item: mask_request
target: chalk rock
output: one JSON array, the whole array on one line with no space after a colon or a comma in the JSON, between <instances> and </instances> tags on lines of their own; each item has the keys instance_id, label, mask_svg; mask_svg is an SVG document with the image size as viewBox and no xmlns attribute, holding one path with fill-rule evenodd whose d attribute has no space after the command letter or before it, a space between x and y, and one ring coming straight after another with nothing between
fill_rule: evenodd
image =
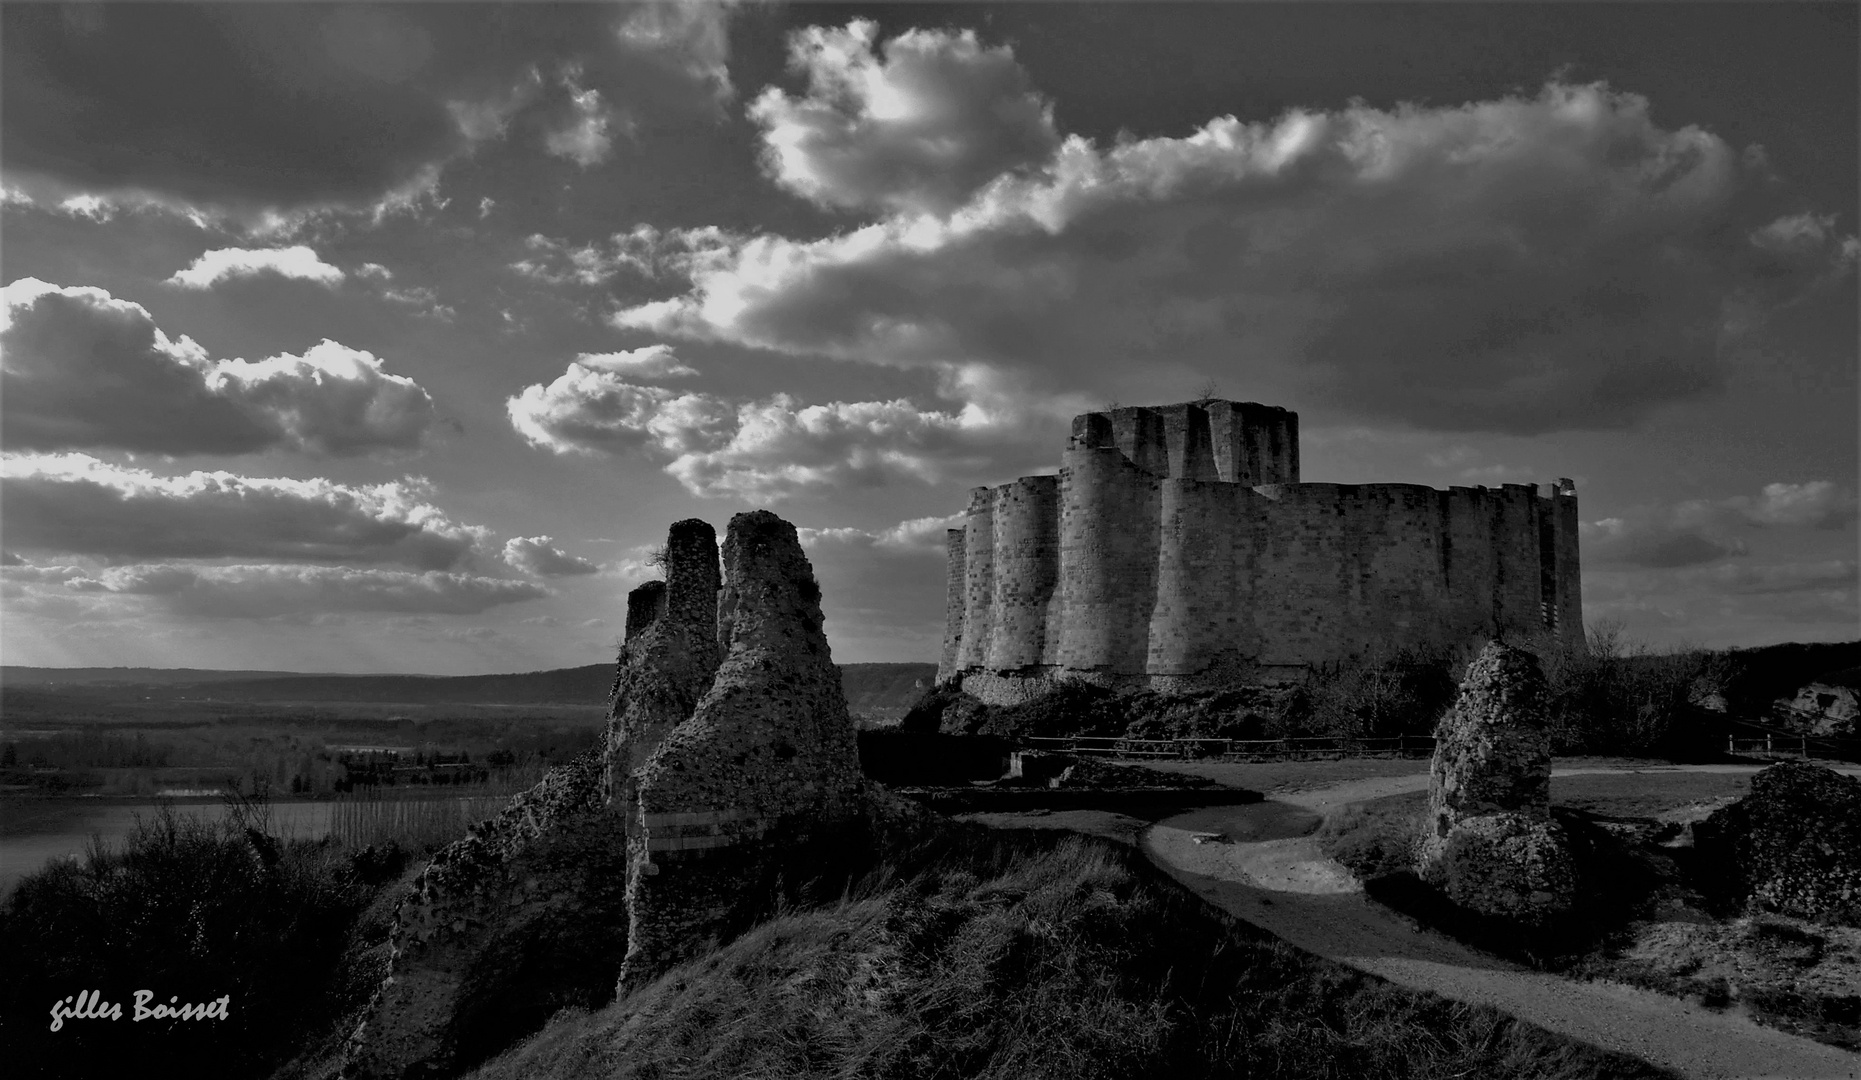
<instances>
[{"instance_id":1,"label":"chalk rock","mask_svg":"<svg viewBox=\"0 0 1861 1080\"><path fill-rule=\"evenodd\" d=\"M1567 909L1574 899L1576 874L1566 833L1549 815L1550 757L1544 706L1545 685L1535 657L1522 650L1494 641L1469 666L1454 707L1440 721L1431 769L1429 810L1418 847L1420 875L1463 907L1534 924Z\"/></svg>"},{"instance_id":2,"label":"chalk rock","mask_svg":"<svg viewBox=\"0 0 1861 1080\"><path fill-rule=\"evenodd\" d=\"M628 868L629 946L621 981L623 989L644 982L736 929L768 871L807 842L858 817L862 783L853 726L822 626L819 589L792 525L766 510L734 516L723 548L724 584L716 605L716 640L724 656L714 679L688 720L671 729L634 777L636 825L645 841Z\"/></svg>"},{"instance_id":3,"label":"chalk rock","mask_svg":"<svg viewBox=\"0 0 1861 1080\"><path fill-rule=\"evenodd\" d=\"M671 526L665 549L666 581L643 584L629 595L625 640L617 670L607 735L607 789L610 805L629 808L635 801L631 786L633 776L672 729L690 717L712 681L719 663L716 616L720 578L715 530L703 520L686 519Z\"/></svg>"}]
</instances>

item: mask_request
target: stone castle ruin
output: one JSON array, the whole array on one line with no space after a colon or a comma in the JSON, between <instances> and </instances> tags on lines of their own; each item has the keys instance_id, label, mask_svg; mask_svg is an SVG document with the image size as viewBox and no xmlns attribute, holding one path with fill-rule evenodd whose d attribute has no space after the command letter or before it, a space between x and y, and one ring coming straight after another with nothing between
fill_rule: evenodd
<instances>
[{"instance_id":1,"label":"stone castle ruin","mask_svg":"<svg viewBox=\"0 0 1861 1080\"><path fill-rule=\"evenodd\" d=\"M740 909L753 884L778 868L777 856L845 829L860 817L862 786L854 729L823 629L819 589L793 526L770 512L758 511L733 517L723 548L723 575L719 580L714 532L700 520L675 523L667 544L665 587L630 596L628 626L636 632L624 643L607 752L609 805L620 817L627 836L629 929L621 986L637 985L702 952L746 913Z\"/></svg>"},{"instance_id":2,"label":"stone castle ruin","mask_svg":"<svg viewBox=\"0 0 1861 1080\"><path fill-rule=\"evenodd\" d=\"M1406 648L1466 648L1493 638L1582 640L1576 496L1571 480L1559 480L1545 496L1531 485L1437 489L1421 485L1301 483L1297 414L1274 406L1209 399L1169 406L1120 408L1077 416L1058 472L973 490L964 528L949 530L946 626L938 679L990 704L1013 704L1067 680L1175 692L1291 681L1315 666Z\"/></svg>"},{"instance_id":3,"label":"stone castle ruin","mask_svg":"<svg viewBox=\"0 0 1861 1080\"><path fill-rule=\"evenodd\" d=\"M735 515L720 553L714 529L698 519L673 524L665 551L665 577L631 593L605 747L548 773L543 781L434 857L396 904L384 976L343 1050L342 1076L384 1078L454 1074L492 1047L486 1032L514 1022L501 1012L552 1004L534 982L549 965L618 979L620 991L639 986L746 927L783 880L809 876L857 845L873 803L861 776L853 724L822 626L820 592L794 527L770 512ZM553 1005L588 1003L572 996Z\"/></svg>"}]
</instances>

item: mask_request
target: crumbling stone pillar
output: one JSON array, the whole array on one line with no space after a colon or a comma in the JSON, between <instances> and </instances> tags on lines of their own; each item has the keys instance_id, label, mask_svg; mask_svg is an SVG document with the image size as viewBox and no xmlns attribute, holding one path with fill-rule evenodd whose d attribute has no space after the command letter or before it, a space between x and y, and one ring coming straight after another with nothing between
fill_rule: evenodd
<instances>
[{"instance_id":1,"label":"crumbling stone pillar","mask_svg":"<svg viewBox=\"0 0 1861 1080\"><path fill-rule=\"evenodd\" d=\"M733 517L723 549L724 583L716 608L716 639L724 654L713 681L689 718L671 731L633 777L635 804L628 810L642 842L631 847L628 881L629 943L621 978L622 990L649 980L738 928L785 853L851 822L858 815L861 780L853 727L822 627L819 590L793 526L766 510Z\"/></svg>"},{"instance_id":2,"label":"crumbling stone pillar","mask_svg":"<svg viewBox=\"0 0 1861 1080\"><path fill-rule=\"evenodd\" d=\"M715 617L720 580L715 529L703 520L685 519L671 526L665 549L666 582L648 582L629 594L626 637L618 665L607 735L607 788L609 804L624 809L633 806L632 778L669 731L690 717L715 675L719 659Z\"/></svg>"},{"instance_id":3,"label":"crumbling stone pillar","mask_svg":"<svg viewBox=\"0 0 1861 1080\"><path fill-rule=\"evenodd\" d=\"M1431 772L1429 808L1418 847L1420 875L1466 909L1538 924L1568 908L1574 899L1575 872L1565 831L1549 815L1550 756L1544 704L1545 682L1534 655L1495 640L1469 665L1454 708L1440 721Z\"/></svg>"}]
</instances>

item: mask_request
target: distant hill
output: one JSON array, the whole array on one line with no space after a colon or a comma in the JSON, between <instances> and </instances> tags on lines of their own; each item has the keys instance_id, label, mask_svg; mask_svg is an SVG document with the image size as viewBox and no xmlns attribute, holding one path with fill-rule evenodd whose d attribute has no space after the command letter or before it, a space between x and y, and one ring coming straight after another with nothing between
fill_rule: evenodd
<instances>
[{"instance_id":1,"label":"distant hill","mask_svg":"<svg viewBox=\"0 0 1861 1080\"><path fill-rule=\"evenodd\" d=\"M1729 651L1725 654L1730 674L1723 693L1734 712L1765 713L1774 699L1794 696L1802 686L1861 664L1861 642L1837 643L1793 643Z\"/></svg>"},{"instance_id":2,"label":"distant hill","mask_svg":"<svg viewBox=\"0 0 1861 1080\"><path fill-rule=\"evenodd\" d=\"M305 677L307 673L286 671L127 667L52 668L52 667L0 666L0 686L12 688L45 686L55 684L60 687L114 684L144 686L206 683L288 677Z\"/></svg>"},{"instance_id":3,"label":"distant hill","mask_svg":"<svg viewBox=\"0 0 1861 1080\"><path fill-rule=\"evenodd\" d=\"M49 668L7 667L0 670L0 684L10 692L29 687L35 698L67 693L93 701L133 690L138 697L159 702L209 696L219 701L268 702L363 702L421 704L515 704L598 705L606 703L615 670L612 662L579 667L515 674L469 676L357 675L135 668ZM905 709L935 677L935 663L871 663L840 666L850 708L855 714Z\"/></svg>"}]
</instances>

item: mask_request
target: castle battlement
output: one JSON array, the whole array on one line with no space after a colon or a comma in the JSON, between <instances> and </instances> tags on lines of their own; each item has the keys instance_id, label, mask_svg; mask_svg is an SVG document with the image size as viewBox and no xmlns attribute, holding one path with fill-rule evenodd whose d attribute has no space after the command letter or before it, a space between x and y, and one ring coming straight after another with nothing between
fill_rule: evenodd
<instances>
[{"instance_id":1,"label":"castle battlement","mask_svg":"<svg viewBox=\"0 0 1861 1080\"><path fill-rule=\"evenodd\" d=\"M972 490L965 528L950 530L946 630L939 682L957 682L986 700L1015 700L1058 678L1181 689L1295 678L1313 666L1410 647L1456 647L1495 638L1582 640L1576 501L1573 483L1435 489L1426 485L1301 483L1296 413L1255 403L1204 400L1167 406L1122 408L1076 416L1059 472Z\"/></svg>"}]
</instances>

